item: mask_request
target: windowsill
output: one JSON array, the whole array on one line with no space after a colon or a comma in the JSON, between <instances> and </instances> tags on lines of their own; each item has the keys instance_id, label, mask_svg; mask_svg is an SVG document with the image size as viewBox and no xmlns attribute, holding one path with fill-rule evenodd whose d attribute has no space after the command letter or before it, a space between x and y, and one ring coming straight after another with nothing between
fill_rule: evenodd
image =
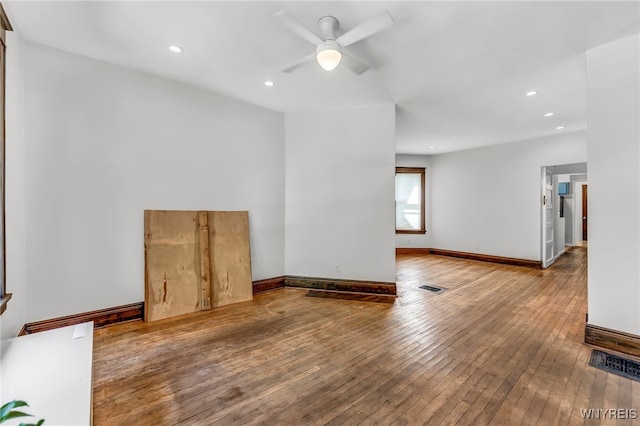
<instances>
[{"instance_id":1,"label":"windowsill","mask_svg":"<svg viewBox=\"0 0 640 426\"><path fill-rule=\"evenodd\" d=\"M0 299L0 315L5 312L9 300L11 299L12 295L11 293L7 293L9 294L5 294L3 298Z\"/></svg>"},{"instance_id":2,"label":"windowsill","mask_svg":"<svg viewBox=\"0 0 640 426\"><path fill-rule=\"evenodd\" d=\"M91 425L92 366L93 340L93 323L89 322L40 332L2 341L2 373L3 386L8 386L14 395L21 395L20 399L25 399L30 403L29 411L37 415L36 419L46 418L45 425ZM17 422L9 424L17 425Z\"/></svg>"},{"instance_id":3,"label":"windowsill","mask_svg":"<svg viewBox=\"0 0 640 426\"><path fill-rule=\"evenodd\" d=\"M396 234L426 234L426 230L396 230Z\"/></svg>"}]
</instances>

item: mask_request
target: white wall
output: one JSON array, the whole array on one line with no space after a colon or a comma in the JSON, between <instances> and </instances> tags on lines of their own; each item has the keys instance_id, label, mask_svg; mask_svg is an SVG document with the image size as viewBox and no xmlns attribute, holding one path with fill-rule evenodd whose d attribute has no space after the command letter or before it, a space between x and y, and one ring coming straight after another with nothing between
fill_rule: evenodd
<instances>
[{"instance_id":1,"label":"white wall","mask_svg":"<svg viewBox=\"0 0 640 426\"><path fill-rule=\"evenodd\" d=\"M540 204L541 200L540 177L541 166L586 162L586 136L584 131L563 133L552 136L432 156L431 167L430 227L429 231L431 247L443 249L535 260L541 260L540 225Z\"/></svg>"},{"instance_id":2,"label":"white wall","mask_svg":"<svg viewBox=\"0 0 640 426\"><path fill-rule=\"evenodd\" d=\"M394 229L394 150L395 110L393 104L346 109L290 113L286 115L286 244L286 274L317 277L395 282ZM339 263L341 272L335 271Z\"/></svg>"},{"instance_id":3,"label":"white wall","mask_svg":"<svg viewBox=\"0 0 640 426\"><path fill-rule=\"evenodd\" d=\"M253 280L284 274L284 118L282 114L219 96L174 82L31 43L25 43L25 115L26 204L22 213L27 224L26 241L28 313L27 322L144 300L143 245L143 209L214 210L249 210ZM6 251L20 250L15 244Z\"/></svg>"},{"instance_id":4,"label":"white wall","mask_svg":"<svg viewBox=\"0 0 640 426\"><path fill-rule=\"evenodd\" d=\"M7 291L13 294L6 311L2 316L2 323L0 337L3 339L15 337L26 321L26 307L27 299L26 276L27 271L26 262L26 231L27 227L25 183L26 177L24 119L24 94L23 41L17 32L7 32L6 88L6 140L5 153L6 168L5 172L6 184L5 188L6 254L6 268Z\"/></svg>"},{"instance_id":5,"label":"white wall","mask_svg":"<svg viewBox=\"0 0 640 426\"><path fill-rule=\"evenodd\" d=\"M565 204L564 208L565 218L565 232L563 237L565 246L571 246L575 245L573 241L574 221L574 203L573 186L571 189L572 193L565 197Z\"/></svg>"},{"instance_id":6,"label":"white wall","mask_svg":"<svg viewBox=\"0 0 640 426\"><path fill-rule=\"evenodd\" d=\"M588 287L589 323L607 328L640 335L640 115L640 36L636 35L592 49L587 52L587 77L589 174L588 271L589 278Z\"/></svg>"},{"instance_id":7,"label":"white wall","mask_svg":"<svg viewBox=\"0 0 640 426\"><path fill-rule=\"evenodd\" d=\"M427 232L424 234L396 234L396 247L403 248L426 247L432 247L431 242L431 195L432 191L431 166L431 156L423 155L416 155L398 154L396 157L396 167L424 167L426 172L425 179L425 210L426 228Z\"/></svg>"}]
</instances>

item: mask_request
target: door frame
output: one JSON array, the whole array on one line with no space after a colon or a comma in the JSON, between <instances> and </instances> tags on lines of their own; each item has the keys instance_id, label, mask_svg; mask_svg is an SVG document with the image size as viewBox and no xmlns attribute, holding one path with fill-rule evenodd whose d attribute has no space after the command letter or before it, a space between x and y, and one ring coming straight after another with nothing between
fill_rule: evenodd
<instances>
[{"instance_id":1,"label":"door frame","mask_svg":"<svg viewBox=\"0 0 640 426\"><path fill-rule=\"evenodd\" d=\"M588 184L588 175L585 174L585 177L580 179L572 180L573 202L573 218L574 216L572 235L572 244L577 245L582 239L582 221L581 200L582 195L581 188L583 184Z\"/></svg>"},{"instance_id":2,"label":"door frame","mask_svg":"<svg viewBox=\"0 0 640 426\"><path fill-rule=\"evenodd\" d=\"M581 200L581 241L588 241L588 183L582 183L581 188L582 197Z\"/></svg>"},{"instance_id":3,"label":"door frame","mask_svg":"<svg viewBox=\"0 0 640 426\"><path fill-rule=\"evenodd\" d=\"M541 244L541 264L543 269L548 267L553 264L555 260L554 245L554 228L553 205L554 199L553 176L554 173L550 167L543 166L541 169L541 182L540 202L541 214L540 218L541 232L541 236L540 240ZM551 228L549 229L547 218L547 207L551 202ZM551 240L551 256L547 256L547 236L550 233ZM551 184L547 185L547 176L551 177ZM550 196L547 196L547 191L550 191Z\"/></svg>"}]
</instances>

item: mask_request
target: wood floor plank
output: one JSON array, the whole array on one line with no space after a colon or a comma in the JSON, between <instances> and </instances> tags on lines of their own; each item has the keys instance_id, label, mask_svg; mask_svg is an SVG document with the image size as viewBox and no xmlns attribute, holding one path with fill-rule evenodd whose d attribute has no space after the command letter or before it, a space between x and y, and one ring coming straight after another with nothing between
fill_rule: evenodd
<instances>
[{"instance_id":1,"label":"wood floor plank","mask_svg":"<svg viewBox=\"0 0 640 426\"><path fill-rule=\"evenodd\" d=\"M550 268L543 270L430 255L399 255L397 259L398 296L393 304L305 297L306 290L284 288L257 295L254 300L184 317L179 317L147 324L138 322L120 324L96 330L94 344L94 425L312 425L517 424L612 424L608 421L583 421L579 409L640 408L640 384L593 368L588 365L591 348L582 342L587 301L586 248L572 248ZM424 284L448 289L439 295L418 288Z\"/></svg>"}]
</instances>

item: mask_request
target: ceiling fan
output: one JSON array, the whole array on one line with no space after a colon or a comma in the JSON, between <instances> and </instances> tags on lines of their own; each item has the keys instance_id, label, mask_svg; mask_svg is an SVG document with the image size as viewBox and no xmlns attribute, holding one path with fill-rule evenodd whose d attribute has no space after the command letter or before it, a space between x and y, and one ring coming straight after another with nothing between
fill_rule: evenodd
<instances>
[{"instance_id":1,"label":"ceiling fan","mask_svg":"<svg viewBox=\"0 0 640 426\"><path fill-rule=\"evenodd\" d=\"M286 67L281 71L289 73L303 66L316 60L324 70L331 71L341 63L358 75L367 71L371 67L343 50L344 48L375 34L393 25L394 21L389 12L385 10L379 14L337 37L336 32L338 28L338 20L332 16L323 16L318 22L320 36L310 29L287 11L282 11L275 14L273 18L278 20L294 33L316 46L316 52Z\"/></svg>"}]
</instances>

